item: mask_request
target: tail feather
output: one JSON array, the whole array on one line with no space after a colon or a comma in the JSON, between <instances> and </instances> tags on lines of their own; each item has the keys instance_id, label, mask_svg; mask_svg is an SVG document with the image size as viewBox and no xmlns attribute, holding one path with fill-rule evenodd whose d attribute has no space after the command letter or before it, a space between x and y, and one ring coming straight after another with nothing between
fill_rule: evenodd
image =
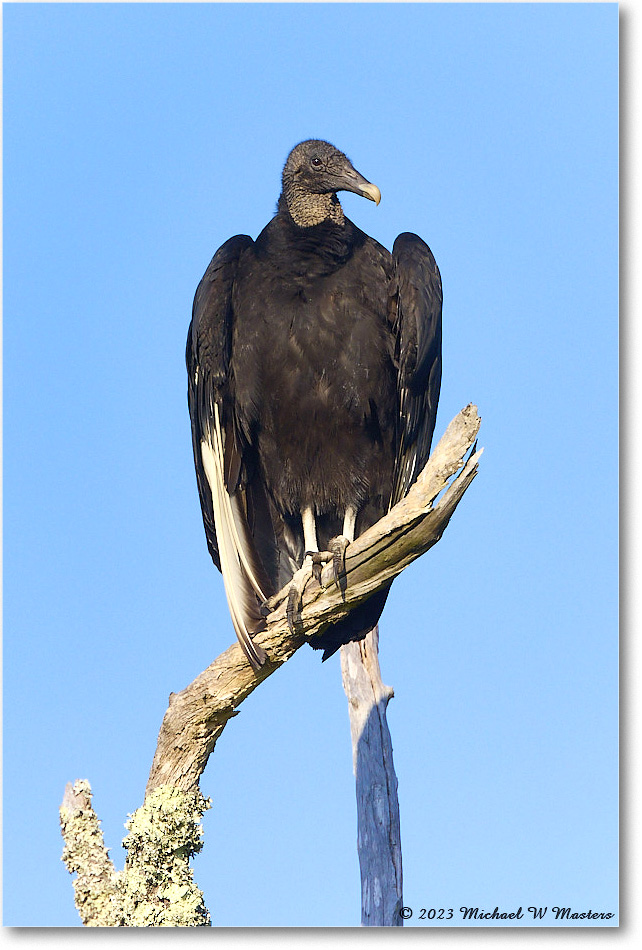
<instances>
[{"instance_id":1,"label":"tail feather","mask_svg":"<svg viewBox=\"0 0 642 950\"><path fill-rule=\"evenodd\" d=\"M223 443L218 410L215 406L215 430L212 437L201 439L200 446L204 469L212 495L215 524L221 567L229 610L238 640L253 668L259 670L266 661L265 651L252 641L252 635L265 628L265 622L260 610L259 597L262 603L266 598L258 578L261 573L250 538L241 502L236 494L229 496L223 478Z\"/></svg>"},{"instance_id":2,"label":"tail feather","mask_svg":"<svg viewBox=\"0 0 642 950\"><path fill-rule=\"evenodd\" d=\"M255 553L244 514L237 494L230 495L225 486L223 462L224 458L224 450L218 405L215 404L214 456L216 463L218 482L221 489L221 498L223 510L230 527L235 547L248 579L259 598L264 602L267 598L265 581L259 581L260 576L264 573Z\"/></svg>"}]
</instances>

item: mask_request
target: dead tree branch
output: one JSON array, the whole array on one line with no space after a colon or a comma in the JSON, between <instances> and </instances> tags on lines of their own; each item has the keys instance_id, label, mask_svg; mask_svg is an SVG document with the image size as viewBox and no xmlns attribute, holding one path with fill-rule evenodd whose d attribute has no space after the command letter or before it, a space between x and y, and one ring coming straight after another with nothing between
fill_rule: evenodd
<instances>
[{"instance_id":1,"label":"dead tree branch","mask_svg":"<svg viewBox=\"0 0 642 950\"><path fill-rule=\"evenodd\" d=\"M255 673L236 642L180 693L172 694L161 727L148 781L144 805L132 817L130 826L157 796L173 795L174 824L147 841L145 848L131 849L123 875L142 882L132 906L128 908L122 923L127 926L135 925L133 912L152 926L177 925L171 901L182 901L194 882L181 871L178 884L170 855L186 860L198 847L194 830L205 807L198 784L212 750L229 719L237 714L237 707L257 686L292 656L307 639L314 637L388 582L440 539L459 501L475 476L481 452L473 452L480 421L475 405L469 405L452 421L408 495L384 517L347 547L345 554L345 576L338 587L333 580L331 564L324 569L320 584L311 578L303 594L300 626L292 634L286 619L286 598L272 597L273 610L267 618L266 630L254 638L267 653L267 663ZM142 872L151 862L158 868L173 867L161 900L157 901L158 879ZM210 922L206 911L194 897L193 925ZM182 822L190 826L189 845L175 833ZM114 926L99 914L82 922ZM82 858L67 866L83 877ZM146 900L158 907L148 920L144 913ZM70 846L68 824L62 821L63 804L61 820L67 850ZM184 808L184 822L179 813Z\"/></svg>"},{"instance_id":2,"label":"dead tree branch","mask_svg":"<svg viewBox=\"0 0 642 950\"><path fill-rule=\"evenodd\" d=\"M376 591L439 540L454 510L476 473L481 451L464 460L475 440L480 423L475 406L467 406L452 422L408 495L377 523L348 546L345 557L345 584L324 588L311 579L304 593L301 629L293 634L287 624L285 598L267 618L267 630L254 638L267 653L268 663L255 673L236 642L222 654L182 692L172 695L160 731L146 792L165 783L188 791L196 786L218 738L242 701L265 679L292 656L301 645ZM327 565L322 576L322 583L331 584L332 565ZM449 479L458 472L457 478L448 486ZM432 504L445 488L444 496Z\"/></svg>"}]
</instances>

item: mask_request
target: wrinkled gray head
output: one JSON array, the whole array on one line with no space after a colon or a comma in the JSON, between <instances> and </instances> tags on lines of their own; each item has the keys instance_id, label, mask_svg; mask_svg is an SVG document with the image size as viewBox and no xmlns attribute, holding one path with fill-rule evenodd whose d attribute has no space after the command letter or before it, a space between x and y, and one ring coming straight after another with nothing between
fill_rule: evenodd
<instances>
[{"instance_id":1,"label":"wrinkled gray head","mask_svg":"<svg viewBox=\"0 0 642 950\"><path fill-rule=\"evenodd\" d=\"M352 192L379 203L381 195L377 186L370 183L353 167L347 156L326 141L311 139L298 144L290 153L284 167L282 179L283 188L282 195L295 222L301 226L311 226L325 220L331 220L343 224L343 214L335 193L342 190Z\"/></svg>"}]
</instances>

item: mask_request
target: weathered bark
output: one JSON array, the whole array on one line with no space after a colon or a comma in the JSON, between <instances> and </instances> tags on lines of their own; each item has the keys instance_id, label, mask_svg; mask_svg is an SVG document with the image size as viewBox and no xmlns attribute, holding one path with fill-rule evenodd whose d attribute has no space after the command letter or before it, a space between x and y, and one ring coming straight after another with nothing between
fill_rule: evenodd
<instances>
[{"instance_id":1,"label":"weathered bark","mask_svg":"<svg viewBox=\"0 0 642 950\"><path fill-rule=\"evenodd\" d=\"M380 588L439 540L460 500L476 474L480 453L471 451L480 423L475 406L469 405L453 420L408 495L375 525L349 545L345 554L345 575L339 587L334 583L332 564L324 569L320 583L310 578L303 595L300 622L292 633L286 620L287 590L271 600L265 631L254 638L268 654L265 667L255 673L237 643L223 653L183 691L170 695L147 785L144 805L130 819L131 832L124 844L130 849L124 872L115 872L102 843L88 851L73 846L76 811L66 799L61 809L61 826L66 845L64 856L70 871L78 871L76 891L87 896L77 902L84 924L114 926L115 916L123 926L195 926L209 923L209 915L192 880L188 860L201 847L199 819L207 806L197 784L218 738L242 701L265 679L292 656L306 640L318 634ZM381 730L385 724L385 701L373 685ZM93 810L89 816L91 838L99 824ZM374 878L368 901L378 907ZM102 898L93 902L92 887ZM400 862L397 887L402 887ZM87 782L80 791L91 794Z\"/></svg>"},{"instance_id":2,"label":"weathered bark","mask_svg":"<svg viewBox=\"0 0 642 950\"><path fill-rule=\"evenodd\" d=\"M392 689L382 683L378 655L378 627L374 627L363 641L341 647L341 664L343 684L348 700L353 752L353 766L356 783L358 830L357 841L360 866L362 907L361 920L363 926L402 926L402 862L397 781L393 763L392 743L386 717L387 704L394 694Z\"/></svg>"}]
</instances>

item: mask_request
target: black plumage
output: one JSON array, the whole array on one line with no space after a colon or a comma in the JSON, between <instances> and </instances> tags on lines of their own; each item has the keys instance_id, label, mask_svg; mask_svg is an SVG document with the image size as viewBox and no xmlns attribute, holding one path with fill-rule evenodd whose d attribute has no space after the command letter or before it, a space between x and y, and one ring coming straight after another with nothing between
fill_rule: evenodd
<instances>
[{"instance_id":1,"label":"black plumage","mask_svg":"<svg viewBox=\"0 0 642 950\"><path fill-rule=\"evenodd\" d=\"M222 570L233 624L250 662L258 669L266 657L251 636L263 627L262 603L290 581L308 551L325 551L338 535L353 540L404 496L428 458L435 422L441 375L441 278L430 248L417 236L406 232L395 239L392 254L345 217L336 193L345 189L379 202L379 190L356 172L345 155L326 142L311 139L296 146L287 159L277 213L255 241L243 234L231 238L217 250L196 292L187 343L188 395L197 479L208 546L215 564ZM330 656L342 643L362 638L378 620L388 594L385 588L310 643Z\"/></svg>"}]
</instances>

